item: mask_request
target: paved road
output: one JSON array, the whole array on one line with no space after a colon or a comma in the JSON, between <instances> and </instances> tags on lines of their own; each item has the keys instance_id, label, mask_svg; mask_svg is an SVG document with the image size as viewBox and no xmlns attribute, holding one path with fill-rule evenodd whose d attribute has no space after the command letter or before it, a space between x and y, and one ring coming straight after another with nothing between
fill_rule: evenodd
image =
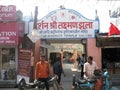
<instances>
[{"instance_id":1,"label":"paved road","mask_svg":"<svg viewBox=\"0 0 120 90\"><path fill-rule=\"evenodd\" d=\"M65 90L71 90L72 86L72 74L77 72L72 71L71 67L72 69L73 67L73 65L71 64L65 64L64 67L64 71L66 75L66 76L65 78L62 74L62 77L61 84L64 89ZM0 90L18 90L18 88L0 88ZM51 86L50 90L53 90ZM32 89L27 89L30 90L34 90Z\"/></svg>"},{"instance_id":2,"label":"paved road","mask_svg":"<svg viewBox=\"0 0 120 90\"><path fill-rule=\"evenodd\" d=\"M72 75L75 74L76 76L79 76L79 74L77 73L77 71L74 71L73 66L72 64L66 64L64 65L64 71L66 75L66 77L63 76L62 74L62 80L61 83L62 83L62 86L64 88L64 90L71 90L72 87ZM18 90L18 88L0 88L0 90ZM120 90L120 86L117 86L119 89L118 90ZM28 89L28 90L33 90L33 89ZM51 88L50 90L54 90ZM35 90L35 89L34 90Z\"/></svg>"}]
</instances>

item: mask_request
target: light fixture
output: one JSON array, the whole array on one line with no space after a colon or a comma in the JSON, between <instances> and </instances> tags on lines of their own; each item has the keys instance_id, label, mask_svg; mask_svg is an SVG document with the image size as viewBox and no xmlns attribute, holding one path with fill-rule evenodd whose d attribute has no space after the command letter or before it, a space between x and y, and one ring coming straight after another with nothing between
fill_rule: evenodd
<instances>
[{"instance_id":1,"label":"light fixture","mask_svg":"<svg viewBox=\"0 0 120 90\"><path fill-rule=\"evenodd\" d=\"M81 43L85 45L87 42L87 40L85 39L81 39Z\"/></svg>"}]
</instances>

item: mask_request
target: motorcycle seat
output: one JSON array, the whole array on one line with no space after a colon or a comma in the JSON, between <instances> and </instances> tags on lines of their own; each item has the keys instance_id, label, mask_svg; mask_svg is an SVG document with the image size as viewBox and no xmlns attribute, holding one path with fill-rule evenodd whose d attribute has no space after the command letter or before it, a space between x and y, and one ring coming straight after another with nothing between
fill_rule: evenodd
<instances>
[{"instance_id":1,"label":"motorcycle seat","mask_svg":"<svg viewBox=\"0 0 120 90\"><path fill-rule=\"evenodd\" d=\"M87 81L91 83L96 83L97 81L97 79L88 79Z\"/></svg>"},{"instance_id":2,"label":"motorcycle seat","mask_svg":"<svg viewBox=\"0 0 120 90\"><path fill-rule=\"evenodd\" d=\"M85 79L79 79L77 80L78 84L83 84L87 83L87 80Z\"/></svg>"}]
</instances>

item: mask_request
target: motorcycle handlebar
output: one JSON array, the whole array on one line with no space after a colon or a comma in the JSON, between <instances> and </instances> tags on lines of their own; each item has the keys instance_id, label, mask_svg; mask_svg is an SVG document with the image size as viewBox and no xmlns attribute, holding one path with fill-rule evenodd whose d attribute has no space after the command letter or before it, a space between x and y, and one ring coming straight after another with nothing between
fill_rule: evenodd
<instances>
[{"instance_id":1,"label":"motorcycle handlebar","mask_svg":"<svg viewBox=\"0 0 120 90\"><path fill-rule=\"evenodd\" d=\"M51 82L59 78L58 77L56 74L55 76L50 79L49 81Z\"/></svg>"}]
</instances>

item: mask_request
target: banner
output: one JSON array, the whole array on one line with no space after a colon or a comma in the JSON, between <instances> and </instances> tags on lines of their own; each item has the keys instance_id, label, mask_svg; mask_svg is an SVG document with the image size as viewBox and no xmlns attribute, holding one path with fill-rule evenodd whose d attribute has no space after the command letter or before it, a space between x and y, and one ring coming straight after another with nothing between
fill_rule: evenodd
<instances>
[{"instance_id":1,"label":"banner","mask_svg":"<svg viewBox=\"0 0 120 90\"><path fill-rule=\"evenodd\" d=\"M16 21L16 6L12 5L6 6L0 5L0 21Z\"/></svg>"},{"instance_id":2,"label":"banner","mask_svg":"<svg viewBox=\"0 0 120 90\"><path fill-rule=\"evenodd\" d=\"M29 49L20 49L19 52L18 67L18 75L26 76L29 77L30 73L30 68L31 54L31 50Z\"/></svg>"}]
</instances>

